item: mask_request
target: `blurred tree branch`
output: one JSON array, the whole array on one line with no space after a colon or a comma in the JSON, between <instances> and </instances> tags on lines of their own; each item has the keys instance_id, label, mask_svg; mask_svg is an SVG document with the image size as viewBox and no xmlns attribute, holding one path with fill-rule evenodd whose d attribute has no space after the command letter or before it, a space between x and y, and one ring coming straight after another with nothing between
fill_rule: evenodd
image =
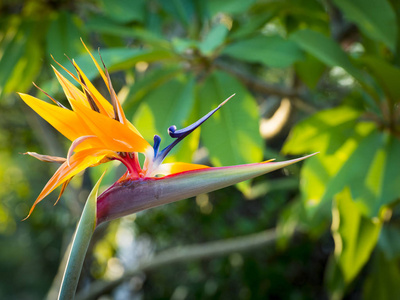
<instances>
[{"instance_id":1,"label":"blurred tree branch","mask_svg":"<svg viewBox=\"0 0 400 300\"><path fill-rule=\"evenodd\" d=\"M262 93L262 94L280 96L278 97L286 98L290 99L293 104L304 111L311 114L316 112L318 110L304 100L305 97L295 89L285 89L273 86L268 84L256 77L243 71L238 68L232 67L232 65L227 63L220 60L213 62L217 68L226 72L234 76L240 80L251 90Z\"/></svg>"},{"instance_id":2,"label":"blurred tree branch","mask_svg":"<svg viewBox=\"0 0 400 300\"><path fill-rule=\"evenodd\" d=\"M197 260L207 258L212 258L225 255L236 252L243 252L266 246L272 246L276 241L278 237L275 229L269 230L241 237L222 240L195 245L175 247L161 252L155 255L151 260L140 263L139 266L128 271L121 277L113 281L103 282L99 281L95 282L86 290L76 295L76 300L91 299L96 299L103 294L111 291L123 282L138 274L158 269L163 266L175 263Z\"/></svg>"}]
</instances>

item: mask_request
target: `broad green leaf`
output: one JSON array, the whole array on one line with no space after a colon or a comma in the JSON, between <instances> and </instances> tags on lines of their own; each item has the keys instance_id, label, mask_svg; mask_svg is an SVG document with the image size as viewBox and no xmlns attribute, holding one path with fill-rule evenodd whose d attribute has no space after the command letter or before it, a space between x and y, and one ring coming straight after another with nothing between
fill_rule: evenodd
<instances>
[{"instance_id":1,"label":"broad green leaf","mask_svg":"<svg viewBox=\"0 0 400 300\"><path fill-rule=\"evenodd\" d=\"M321 111L307 119L300 122L293 128L282 150L285 153L298 154L318 151L329 154L332 154L340 148L344 143L353 133L353 129L357 122L361 114L361 112L347 106L341 106L337 108Z\"/></svg>"},{"instance_id":2,"label":"broad green leaf","mask_svg":"<svg viewBox=\"0 0 400 300\"><path fill-rule=\"evenodd\" d=\"M159 134L162 138L162 148L168 145L172 140L168 135L167 130L172 125L176 125L178 129L182 126L184 121L188 118L194 102L194 78L191 76L179 80L175 79L171 80L151 91L143 98L143 100L134 116L134 123L145 139L152 142L154 134Z\"/></svg>"},{"instance_id":3,"label":"broad green leaf","mask_svg":"<svg viewBox=\"0 0 400 300\"><path fill-rule=\"evenodd\" d=\"M31 85L32 80L36 78L41 66L41 47L38 38L42 31L38 23L34 23L30 20L21 21L17 18L9 18L6 22L7 26L0 44L0 95L3 93L14 93L16 90L21 91L26 91Z\"/></svg>"},{"instance_id":4,"label":"broad green leaf","mask_svg":"<svg viewBox=\"0 0 400 300\"><path fill-rule=\"evenodd\" d=\"M81 21L75 16L67 12L63 11L57 14L56 14L50 25L46 38L46 42L47 46L46 51L47 51L47 55L51 54L55 59L61 63L69 60L65 56L65 54L72 58L77 57L84 49L80 40L83 36L80 27L82 27Z\"/></svg>"},{"instance_id":5,"label":"broad green leaf","mask_svg":"<svg viewBox=\"0 0 400 300\"><path fill-rule=\"evenodd\" d=\"M346 54L334 40L318 32L308 29L304 29L294 32L290 37L291 40L295 42L305 51L309 53L330 67L339 66L345 70L356 79L362 82L363 78L362 73L352 63L349 58Z\"/></svg>"},{"instance_id":6,"label":"broad green leaf","mask_svg":"<svg viewBox=\"0 0 400 300\"><path fill-rule=\"evenodd\" d=\"M190 0L176 0L172 1L160 1L159 3L167 13L171 16L176 20L180 21L185 27L189 27L194 20L195 9L195 5L194 1Z\"/></svg>"},{"instance_id":7,"label":"broad green leaf","mask_svg":"<svg viewBox=\"0 0 400 300\"><path fill-rule=\"evenodd\" d=\"M174 57L171 52L166 50L153 50L141 49L119 48L108 48L100 51L102 57L109 71L113 71L126 70L131 68L135 66L137 62L143 61L147 62L160 61ZM93 63L89 55L85 54L80 56L76 60L77 64L81 67L89 79L92 79L98 76L97 68L93 67ZM99 61L100 61L97 50L92 52L93 56ZM72 66L65 66L72 71L74 71Z\"/></svg>"},{"instance_id":8,"label":"broad green leaf","mask_svg":"<svg viewBox=\"0 0 400 300\"><path fill-rule=\"evenodd\" d=\"M363 299L368 300L373 300L377 299L382 300L391 300L397 297L394 295L400 295L400 271L398 265L398 261L394 260L390 260L386 259L384 255L378 250L375 256L374 255L373 263L364 284L363 295Z\"/></svg>"},{"instance_id":9,"label":"broad green leaf","mask_svg":"<svg viewBox=\"0 0 400 300\"><path fill-rule=\"evenodd\" d=\"M400 102L400 86L398 80L400 77L400 69L376 57L370 56L365 56L360 59L367 67L380 85L388 98L393 102Z\"/></svg>"},{"instance_id":10,"label":"broad green leaf","mask_svg":"<svg viewBox=\"0 0 400 300\"><path fill-rule=\"evenodd\" d=\"M130 27L118 24L115 23L102 17L92 17L85 25L85 29L88 31L92 31L104 34L127 38L136 38L147 43L151 45L168 49L170 48L170 44L166 39L161 36L143 28L135 27Z\"/></svg>"},{"instance_id":11,"label":"broad green leaf","mask_svg":"<svg viewBox=\"0 0 400 300\"><path fill-rule=\"evenodd\" d=\"M381 250L387 260L394 260L400 258L400 228L394 224L389 223L384 225L379 238L378 245L379 249Z\"/></svg>"},{"instance_id":12,"label":"broad green leaf","mask_svg":"<svg viewBox=\"0 0 400 300\"><path fill-rule=\"evenodd\" d=\"M240 82L224 72L213 72L199 88L197 96L199 103L201 115L204 115L216 107L224 100L234 93L237 94L206 122L202 126L201 139L209 151L210 157L214 166L232 165L262 161L263 143L259 133L258 109L254 99L243 86Z\"/></svg>"},{"instance_id":13,"label":"broad green leaf","mask_svg":"<svg viewBox=\"0 0 400 300\"><path fill-rule=\"evenodd\" d=\"M250 15L246 17L248 18L237 25L234 23L231 31L229 37L232 40L238 40L246 38L253 35L256 31L260 29L272 19L276 16L276 12L272 9L266 12L256 15Z\"/></svg>"},{"instance_id":14,"label":"broad green leaf","mask_svg":"<svg viewBox=\"0 0 400 300\"><path fill-rule=\"evenodd\" d=\"M351 154L333 179L327 184L325 193L321 201L327 201L332 198L335 194L341 191L347 186L351 192L352 198L359 204L359 208L365 215L373 216L377 215L380 207L376 207L376 201L379 196L382 182L382 175L384 163L387 155L382 151L383 141L383 137L376 129L359 141L356 149Z\"/></svg>"},{"instance_id":15,"label":"broad green leaf","mask_svg":"<svg viewBox=\"0 0 400 300\"><path fill-rule=\"evenodd\" d=\"M249 8L255 1L255 0L244 1L240 0L211 0L213 1L208 1L209 9L212 15L214 15L218 13L223 12L230 14L241 14Z\"/></svg>"},{"instance_id":16,"label":"broad green leaf","mask_svg":"<svg viewBox=\"0 0 400 300\"><path fill-rule=\"evenodd\" d=\"M357 24L359 28L364 34L373 39L384 43L393 51L395 51L397 39L397 25L395 12L391 6L390 1L384 0L370 0L366 1L360 0L334 0L334 2L344 13L347 19Z\"/></svg>"},{"instance_id":17,"label":"broad green leaf","mask_svg":"<svg viewBox=\"0 0 400 300\"><path fill-rule=\"evenodd\" d=\"M345 283L350 283L369 259L371 253L377 243L382 224L379 220L374 221L364 216L357 205L352 198L349 190L345 189L335 197L335 201L336 205L333 209L332 231L335 243L335 255L344 277Z\"/></svg>"},{"instance_id":18,"label":"broad green leaf","mask_svg":"<svg viewBox=\"0 0 400 300\"><path fill-rule=\"evenodd\" d=\"M218 24L218 25L212 28L205 37L203 41L199 44L199 48L202 53L206 55L210 54L216 49L223 44L227 35L229 31L227 27L226 26L222 24Z\"/></svg>"},{"instance_id":19,"label":"broad green leaf","mask_svg":"<svg viewBox=\"0 0 400 300\"><path fill-rule=\"evenodd\" d=\"M237 59L249 62L259 62L271 67L275 67L282 68L287 67L303 58L303 53L295 43L289 40L286 40L279 36L259 36L245 40L239 40L229 45L223 50L221 54L228 55Z\"/></svg>"},{"instance_id":20,"label":"broad green leaf","mask_svg":"<svg viewBox=\"0 0 400 300\"><path fill-rule=\"evenodd\" d=\"M318 60L313 56L307 54L305 59L302 61L298 61L295 65L295 70L297 74L300 78L310 89L314 89L321 78L322 75L325 70L325 65Z\"/></svg>"},{"instance_id":21,"label":"broad green leaf","mask_svg":"<svg viewBox=\"0 0 400 300\"><path fill-rule=\"evenodd\" d=\"M147 71L141 76L137 76L135 83L131 86L123 104L123 106L126 116L129 118L133 117L136 110L139 102L151 91L157 89L159 86L175 77L179 76L183 72L179 66L172 66L170 67L165 67L158 69Z\"/></svg>"},{"instance_id":22,"label":"broad green leaf","mask_svg":"<svg viewBox=\"0 0 400 300\"><path fill-rule=\"evenodd\" d=\"M400 184L399 186L400 178L400 161L399 157L400 149L400 142L398 138L387 135L386 138L384 147L385 159L384 169L381 181L381 188L380 192L378 196L378 201L375 202L376 204L375 210L379 210L380 206L390 204L399 199L400 197Z\"/></svg>"},{"instance_id":23,"label":"broad green leaf","mask_svg":"<svg viewBox=\"0 0 400 300\"><path fill-rule=\"evenodd\" d=\"M101 0L101 4L103 8L103 13L108 17L119 23L127 23L133 21L143 22L145 19L145 6L146 2L143 0L137 0L133 1L127 0L115 0L113 1Z\"/></svg>"}]
</instances>

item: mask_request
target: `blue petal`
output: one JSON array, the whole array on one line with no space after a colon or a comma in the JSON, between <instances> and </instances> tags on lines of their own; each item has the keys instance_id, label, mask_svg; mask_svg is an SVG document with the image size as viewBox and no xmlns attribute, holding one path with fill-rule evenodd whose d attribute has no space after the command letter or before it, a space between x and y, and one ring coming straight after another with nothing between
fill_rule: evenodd
<instances>
[{"instance_id":1,"label":"blue petal","mask_svg":"<svg viewBox=\"0 0 400 300\"><path fill-rule=\"evenodd\" d=\"M177 144L197 128L223 106L226 102L232 98L236 94L233 94L219 105L218 107L211 111L200 119L199 120L183 129L177 130L175 125L169 127L168 132L171 137L177 139L165 148L158 154L155 152L155 160L160 164L176 144ZM156 135L153 140L156 144ZM158 141L157 148L157 152L158 152L159 143ZM155 143L153 147L157 147Z\"/></svg>"}]
</instances>

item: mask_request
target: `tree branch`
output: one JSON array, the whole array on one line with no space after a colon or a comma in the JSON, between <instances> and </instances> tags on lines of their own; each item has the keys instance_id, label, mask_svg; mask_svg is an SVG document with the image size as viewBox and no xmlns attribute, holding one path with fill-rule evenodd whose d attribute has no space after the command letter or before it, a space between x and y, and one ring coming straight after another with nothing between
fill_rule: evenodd
<instances>
[{"instance_id":1,"label":"tree branch","mask_svg":"<svg viewBox=\"0 0 400 300\"><path fill-rule=\"evenodd\" d=\"M103 294L111 291L123 282L140 273L146 272L157 269L163 266L181 262L196 260L207 258L222 256L235 252L242 252L274 244L277 238L276 230L270 230L241 237L228 239L195 245L176 247L163 251L156 255L150 260L142 262L135 268L126 272L123 276L113 281L103 282L99 281L94 283L86 290L76 295L76 300L92 299L96 299Z\"/></svg>"},{"instance_id":2,"label":"tree branch","mask_svg":"<svg viewBox=\"0 0 400 300\"><path fill-rule=\"evenodd\" d=\"M243 71L233 67L224 62L220 60L215 60L214 64L217 68L226 72L236 77L246 85L248 89L256 91L265 94L270 95L274 95L279 96L283 98L288 98L294 105L303 110L311 114L316 112L318 110L316 108L304 101L304 95L301 95L298 91L289 89L285 89L273 86L268 84L256 77Z\"/></svg>"}]
</instances>

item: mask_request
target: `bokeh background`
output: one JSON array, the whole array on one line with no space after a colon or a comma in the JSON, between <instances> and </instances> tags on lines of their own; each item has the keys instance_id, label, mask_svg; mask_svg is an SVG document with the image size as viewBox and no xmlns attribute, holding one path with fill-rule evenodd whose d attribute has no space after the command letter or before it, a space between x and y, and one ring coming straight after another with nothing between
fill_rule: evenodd
<instances>
[{"instance_id":1,"label":"bokeh background","mask_svg":"<svg viewBox=\"0 0 400 300\"><path fill-rule=\"evenodd\" d=\"M103 189L115 181L124 171L118 164L92 168L74 179L55 208L56 192L46 198L28 220L22 222L40 191L57 167L23 155L27 151L63 156L67 154L68 142L21 101L15 92L26 92L44 99L45 95L33 87L32 80L61 103L67 104L50 66L55 64L50 55L73 71L66 57L74 58L101 91L106 91L81 43L81 37L96 56L99 47L127 116L150 142L157 133L168 143L167 127L174 124L179 128L191 123L232 94L237 95L171 154L170 160L203 163L216 166L256 162L272 158L279 160L319 151L318 155L304 162L239 185L147 211L112 222L97 231L85 262L78 291L78 299L392 299L400 294L400 213L399 209L400 183L400 61L399 42L400 2L395 0L229 0L150 0L12 1L2 0L0 8L0 299L54 299L59 285L61 262L89 191L104 169L108 169Z\"/></svg>"}]
</instances>

